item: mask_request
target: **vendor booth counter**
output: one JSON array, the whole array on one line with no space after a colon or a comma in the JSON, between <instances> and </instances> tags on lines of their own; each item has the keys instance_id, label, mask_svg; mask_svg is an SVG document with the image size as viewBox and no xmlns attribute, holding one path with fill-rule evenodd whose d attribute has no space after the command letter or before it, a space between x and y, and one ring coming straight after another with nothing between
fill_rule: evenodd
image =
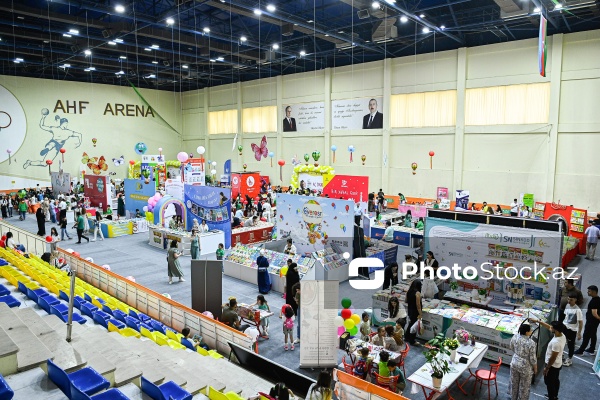
<instances>
[{"instance_id":1,"label":"vendor booth counter","mask_svg":"<svg viewBox=\"0 0 600 400\"><path fill-rule=\"evenodd\" d=\"M148 231L148 221L142 218L136 218L132 219L127 219L113 220L103 219L100 223L100 228L105 239L106 238L112 238L139 233L143 233ZM96 224L96 219L88 218L89 230L90 234L94 232Z\"/></svg>"},{"instance_id":2,"label":"vendor booth counter","mask_svg":"<svg viewBox=\"0 0 600 400\"><path fill-rule=\"evenodd\" d=\"M250 244L263 242L270 241L272 237L273 225L272 223L263 222L261 221L254 227L245 227L237 228L232 230L231 247L234 247L241 244Z\"/></svg>"},{"instance_id":3,"label":"vendor booth counter","mask_svg":"<svg viewBox=\"0 0 600 400\"><path fill-rule=\"evenodd\" d=\"M190 255L191 243L191 234L188 232L169 229L155 225L151 225L149 228L149 244L160 249L168 249L172 240L175 240L178 244L177 248L185 255ZM224 243L224 231L212 230L210 231L199 235L200 255L215 253L220 243Z\"/></svg>"},{"instance_id":4,"label":"vendor booth counter","mask_svg":"<svg viewBox=\"0 0 600 400\"><path fill-rule=\"evenodd\" d=\"M423 240L423 231L417 229L404 227L403 226L393 225L392 228L394 229L393 242L394 243L400 246L411 247L411 248L418 247L421 240ZM380 226L371 226L371 237L378 239L382 239L385 233L385 228Z\"/></svg>"}]
</instances>

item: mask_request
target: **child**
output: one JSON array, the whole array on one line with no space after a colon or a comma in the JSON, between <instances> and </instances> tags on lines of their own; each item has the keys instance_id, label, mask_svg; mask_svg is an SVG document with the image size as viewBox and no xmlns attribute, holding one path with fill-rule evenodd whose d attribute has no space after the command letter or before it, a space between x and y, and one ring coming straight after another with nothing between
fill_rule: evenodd
<instances>
[{"instance_id":1,"label":"child","mask_svg":"<svg viewBox=\"0 0 600 400\"><path fill-rule=\"evenodd\" d=\"M266 300L263 295L258 295L255 303L250 306L257 306L257 308L261 310L265 310L270 312L270 309ZM265 318L261 320L260 325L263 328L264 334L261 334L266 337L268 336L269 318Z\"/></svg>"},{"instance_id":2,"label":"child","mask_svg":"<svg viewBox=\"0 0 600 400\"><path fill-rule=\"evenodd\" d=\"M394 360L390 360L387 364L390 378L391 377L395 376L399 376L396 387L398 392L399 391L401 392L405 389L406 385L406 381L403 374L401 370L397 365L397 364Z\"/></svg>"},{"instance_id":3,"label":"child","mask_svg":"<svg viewBox=\"0 0 600 400\"><path fill-rule=\"evenodd\" d=\"M281 311L280 318L285 317L283 324L284 342L284 350L287 351L288 349L288 337L290 338L291 348L292 352L295 349L293 336L294 320L294 312L291 306L285 305Z\"/></svg>"},{"instance_id":4,"label":"child","mask_svg":"<svg viewBox=\"0 0 600 400\"><path fill-rule=\"evenodd\" d=\"M362 321L359 327L359 331L361 335L362 340L364 341L368 341L369 339L369 335L371 332L371 326L369 318L369 314L367 312L363 312L362 315Z\"/></svg>"},{"instance_id":5,"label":"child","mask_svg":"<svg viewBox=\"0 0 600 400\"><path fill-rule=\"evenodd\" d=\"M396 343L399 347L399 349L405 348L404 347L404 339L403 341L404 336L403 321L400 319L396 321L396 325L395 327L393 336L396 341Z\"/></svg>"},{"instance_id":6,"label":"child","mask_svg":"<svg viewBox=\"0 0 600 400\"><path fill-rule=\"evenodd\" d=\"M65 234L69 240L70 239L72 238L68 235L67 226L67 221L66 217L64 218L62 218L60 227L61 229L61 240L65 240L64 238Z\"/></svg>"},{"instance_id":7,"label":"child","mask_svg":"<svg viewBox=\"0 0 600 400\"><path fill-rule=\"evenodd\" d=\"M372 360L369 357L369 348L364 347L359 350L359 357L354 366L354 374L364 379L365 379L367 375L369 370L369 366Z\"/></svg>"},{"instance_id":8,"label":"child","mask_svg":"<svg viewBox=\"0 0 600 400\"><path fill-rule=\"evenodd\" d=\"M218 248L216 251L216 259L219 260L223 260L224 252L224 245L221 243L219 243Z\"/></svg>"},{"instance_id":9,"label":"child","mask_svg":"<svg viewBox=\"0 0 600 400\"><path fill-rule=\"evenodd\" d=\"M388 367L389 357L389 353L385 351L381 351L379 355L380 360L378 365L379 369L379 375L383 377L389 377L390 373Z\"/></svg>"},{"instance_id":10,"label":"child","mask_svg":"<svg viewBox=\"0 0 600 400\"><path fill-rule=\"evenodd\" d=\"M135 212L135 218L143 218L142 214L139 209L136 209Z\"/></svg>"}]
</instances>

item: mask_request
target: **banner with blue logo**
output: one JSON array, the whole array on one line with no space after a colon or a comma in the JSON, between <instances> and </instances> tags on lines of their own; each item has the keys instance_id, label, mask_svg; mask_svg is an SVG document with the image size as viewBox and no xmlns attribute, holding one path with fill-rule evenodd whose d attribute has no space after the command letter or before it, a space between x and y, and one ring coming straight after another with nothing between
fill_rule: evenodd
<instances>
[{"instance_id":1,"label":"banner with blue logo","mask_svg":"<svg viewBox=\"0 0 600 400\"><path fill-rule=\"evenodd\" d=\"M231 248L231 189L218 187L185 185L184 190L184 197L187 215L187 230L191 230L194 219L200 223L205 220L209 228L223 231L225 238L225 248ZM226 197L226 201L222 201L221 192Z\"/></svg>"},{"instance_id":2,"label":"banner with blue logo","mask_svg":"<svg viewBox=\"0 0 600 400\"><path fill-rule=\"evenodd\" d=\"M137 208L143 215L143 207L148 205L148 198L155 195L156 191L154 183L145 184L144 181L137 179L124 179L125 191L125 209L131 213L135 213Z\"/></svg>"}]
</instances>

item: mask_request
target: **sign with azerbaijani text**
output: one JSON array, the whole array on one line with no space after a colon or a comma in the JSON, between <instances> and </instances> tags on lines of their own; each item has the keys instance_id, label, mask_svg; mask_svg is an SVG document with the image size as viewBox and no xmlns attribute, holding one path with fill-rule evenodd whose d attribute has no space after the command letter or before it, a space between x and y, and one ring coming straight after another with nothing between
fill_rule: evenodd
<instances>
[{"instance_id":1,"label":"sign with azerbaijani text","mask_svg":"<svg viewBox=\"0 0 600 400\"><path fill-rule=\"evenodd\" d=\"M325 130L325 106L324 102L317 102L315 103L307 103L293 104L284 106L283 127L284 132L306 131Z\"/></svg>"}]
</instances>

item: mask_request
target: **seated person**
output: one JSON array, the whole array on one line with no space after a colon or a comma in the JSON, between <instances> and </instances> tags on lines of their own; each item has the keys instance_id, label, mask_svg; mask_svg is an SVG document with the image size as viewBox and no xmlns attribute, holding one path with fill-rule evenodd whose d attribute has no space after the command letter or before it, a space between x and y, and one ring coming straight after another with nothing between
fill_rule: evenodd
<instances>
[{"instance_id":1,"label":"seated person","mask_svg":"<svg viewBox=\"0 0 600 400\"><path fill-rule=\"evenodd\" d=\"M24 245L15 243L12 232L7 232L6 235L6 248L9 249L14 249L18 250L22 252L26 252Z\"/></svg>"},{"instance_id":2,"label":"seated person","mask_svg":"<svg viewBox=\"0 0 600 400\"><path fill-rule=\"evenodd\" d=\"M277 400L289 400L295 398L293 393L289 388L288 389L284 383L278 383L269 391L269 396Z\"/></svg>"},{"instance_id":3,"label":"seated person","mask_svg":"<svg viewBox=\"0 0 600 400\"><path fill-rule=\"evenodd\" d=\"M421 230L425 229L424 228L424 222L422 217L421 216L416 224L416 229Z\"/></svg>"},{"instance_id":4,"label":"seated person","mask_svg":"<svg viewBox=\"0 0 600 400\"><path fill-rule=\"evenodd\" d=\"M374 345L384 347L385 343L384 339L386 334L385 329L385 327L381 326L377 329L377 335L373 336L370 342Z\"/></svg>"},{"instance_id":5,"label":"seated person","mask_svg":"<svg viewBox=\"0 0 600 400\"><path fill-rule=\"evenodd\" d=\"M233 328L243 332L250 326L246 324L242 325L240 321L239 315L237 313L237 301L235 298L231 298L228 303L227 307L224 307L221 318L221 322Z\"/></svg>"},{"instance_id":6,"label":"seated person","mask_svg":"<svg viewBox=\"0 0 600 400\"><path fill-rule=\"evenodd\" d=\"M143 218L143 216L139 209L136 209L135 214L135 218Z\"/></svg>"},{"instance_id":7,"label":"seated person","mask_svg":"<svg viewBox=\"0 0 600 400\"><path fill-rule=\"evenodd\" d=\"M390 372L388 368L389 357L389 353L385 351L381 351L379 354L379 360L380 358L379 365L378 363L379 370L378 374L383 377L388 377L390 376Z\"/></svg>"},{"instance_id":8,"label":"seated person","mask_svg":"<svg viewBox=\"0 0 600 400\"><path fill-rule=\"evenodd\" d=\"M394 326L389 325L385 327L386 336L384 338L384 347L385 349L390 351L395 352L399 351L399 347L394 336L395 330Z\"/></svg>"},{"instance_id":9,"label":"seated person","mask_svg":"<svg viewBox=\"0 0 600 400\"><path fill-rule=\"evenodd\" d=\"M241 222L240 218L236 217L234 217L232 223L232 229L237 228L241 226Z\"/></svg>"},{"instance_id":10,"label":"seated person","mask_svg":"<svg viewBox=\"0 0 600 400\"><path fill-rule=\"evenodd\" d=\"M391 377L395 376L399 376L396 387L397 391L401 392L405 389L406 385L406 381L404 376L401 370L397 365L397 364L394 360L390 360L387 364L389 372L389 376Z\"/></svg>"},{"instance_id":11,"label":"seated person","mask_svg":"<svg viewBox=\"0 0 600 400\"><path fill-rule=\"evenodd\" d=\"M359 356L354 366L354 374L364 379L365 379L369 371L370 364L372 363L372 359L369 358L369 352L368 348L364 347L359 350Z\"/></svg>"},{"instance_id":12,"label":"seated person","mask_svg":"<svg viewBox=\"0 0 600 400\"><path fill-rule=\"evenodd\" d=\"M258 219L258 215L257 217L256 215L252 217L247 219L244 223L244 227L253 227L257 225Z\"/></svg>"},{"instance_id":13,"label":"seated person","mask_svg":"<svg viewBox=\"0 0 600 400\"><path fill-rule=\"evenodd\" d=\"M234 217L235 217L241 220L242 218L243 220L244 214L242 209L237 209L234 215Z\"/></svg>"},{"instance_id":14,"label":"seated person","mask_svg":"<svg viewBox=\"0 0 600 400\"><path fill-rule=\"evenodd\" d=\"M112 214L113 216L112 208L110 207L108 207L105 213L104 217L109 220L111 220L113 219Z\"/></svg>"},{"instance_id":15,"label":"seated person","mask_svg":"<svg viewBox=\"0 0 600 400\"><path fill-rule=\"evenodd\" d=\"M391 225L392 225L390 220L386 221L386 227L385 232L383 236L382 240L388 242L393 242L394 238L394 230Z\"/></svg>"},{"instance_id":16,"label":"seated person","mask_svg":"<svg viewBox=\"0 0 600 400\"><path fill-rule=\"evenodd\" d=\"M197 339L194 339L189 328L185 327L181 332L181 334L193 344L196 349L199 346L205 349L205 350L209 350L208 346L200 340L201 341L197 341Z\"/></svg>"}]
</instances>

